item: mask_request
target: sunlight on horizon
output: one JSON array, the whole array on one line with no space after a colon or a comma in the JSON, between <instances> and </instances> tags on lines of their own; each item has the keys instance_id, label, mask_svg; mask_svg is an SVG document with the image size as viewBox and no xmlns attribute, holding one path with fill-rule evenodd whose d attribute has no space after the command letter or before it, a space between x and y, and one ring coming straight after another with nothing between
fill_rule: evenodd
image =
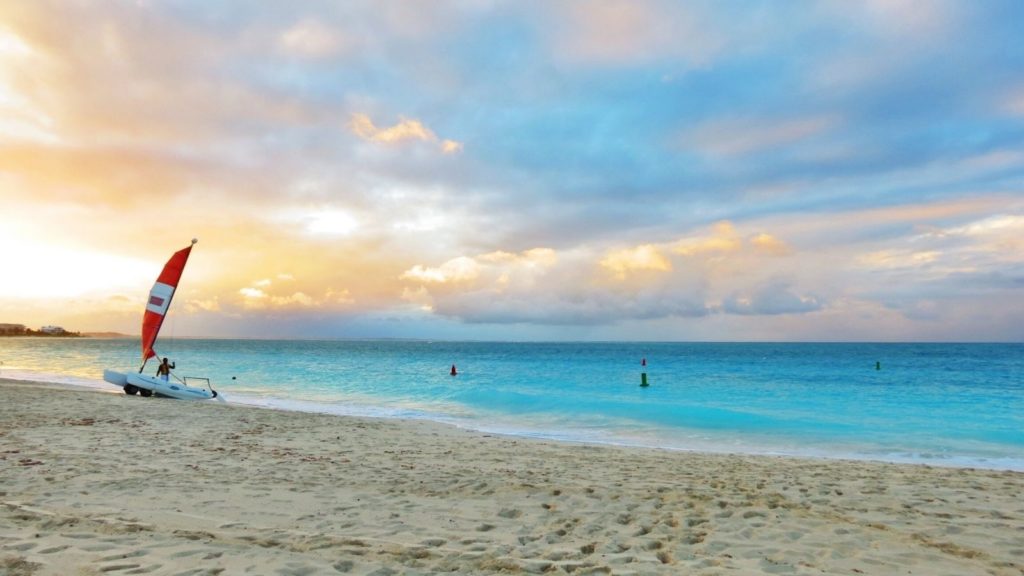
<instances>
[{"instance_id":1,"label":"sunlight on horizon","mask_svg":"<svg viewBox=\"0 0 1024 576\"><path fill-rule=\"evenodd\" d=\"M93 294L109 294L124 290L133 292L146 291L154 279L154 264L139 259L78 249L68 246L0 235L0 245L5 245L0 286L0 298L27 299L67 298Z\"/></svg>"}]
</instances>

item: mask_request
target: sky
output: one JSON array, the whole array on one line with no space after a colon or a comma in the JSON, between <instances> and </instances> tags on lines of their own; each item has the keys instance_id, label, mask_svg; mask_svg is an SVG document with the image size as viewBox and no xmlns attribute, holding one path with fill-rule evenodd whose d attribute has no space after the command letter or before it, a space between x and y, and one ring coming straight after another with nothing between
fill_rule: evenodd
<instances>
[{"instance_id":1,"label":"sky","mask_svg":"<svg viewBox=\"0 0 1024 576\"><path fill-rule=\"evenodd\" d=\"M495 340L852 341L1024 341L1024 4L1016 0L714 1L288 1L35 0L0 2L0 322L138 334L147 294L167 257L199 238L164 326L164 336L272 338L409 338Z\"/></svg>"}]
</instances>

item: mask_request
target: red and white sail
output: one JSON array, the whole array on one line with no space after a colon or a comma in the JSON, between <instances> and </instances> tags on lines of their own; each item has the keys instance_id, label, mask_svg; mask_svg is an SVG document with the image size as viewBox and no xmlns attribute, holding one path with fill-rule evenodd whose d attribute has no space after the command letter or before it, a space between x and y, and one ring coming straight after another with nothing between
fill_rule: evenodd
<instances>
[{"instance_id":1,"label":"red and white sail","mask_svg":"<svg viewBox=\"0 0 1024 576\"><path fill-rule=\"evenodd\" d=\"M143 365L156 354L153 348L166 314L191 251L192 247L198 240L193 239L191 245L184 249L175 252L165 265L150 292L143 319L141 344Z\"/></svg>"}]
</instances>

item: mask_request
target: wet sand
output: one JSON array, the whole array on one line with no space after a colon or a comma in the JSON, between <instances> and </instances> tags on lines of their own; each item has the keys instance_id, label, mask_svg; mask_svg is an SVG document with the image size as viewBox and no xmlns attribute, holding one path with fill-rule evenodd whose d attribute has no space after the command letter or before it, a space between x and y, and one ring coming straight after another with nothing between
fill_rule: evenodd
<instances>
[{"instance_id":1,"label":"wet sand","mask_svg":"<svg viewBox=\"0 0 1024 576\"><path fill-rule=\"evenodd\" d=\"M827 574L1024 575L1024 473L860 462L703 454L561 443L489 435L427 422L353 418L151 398L0 380L0 574L376 574Z\"/></svg>"}]
</instances>

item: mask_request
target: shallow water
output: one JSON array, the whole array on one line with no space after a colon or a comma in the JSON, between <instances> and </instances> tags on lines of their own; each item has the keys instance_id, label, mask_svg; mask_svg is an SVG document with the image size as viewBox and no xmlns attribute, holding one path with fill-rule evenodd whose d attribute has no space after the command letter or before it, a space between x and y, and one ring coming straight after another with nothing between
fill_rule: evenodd
<instances>
[{"instance_id":1,"label":"shallow water","mask_svg":"<svg viewBox=\"0 0 1024 576\"><path fill-rule=\"evenodd\" d=\"M158 351L176 361L179 376L207 376L230 401L286 409L375 416L431 419L485 431L567 440L649 446L673 449L867 459L1024 470L1024 344L676 343L508 343L392 341L293 341L177 339L160 341ZM138 370L138 342L132 339L4 338L0 340L0 376L33 378L109 388L102 380L102 369ZM643 357L650 386L640 387ZM458 366L459 376L449 376L450 365Z\"/></svg>"}]
</instances>

